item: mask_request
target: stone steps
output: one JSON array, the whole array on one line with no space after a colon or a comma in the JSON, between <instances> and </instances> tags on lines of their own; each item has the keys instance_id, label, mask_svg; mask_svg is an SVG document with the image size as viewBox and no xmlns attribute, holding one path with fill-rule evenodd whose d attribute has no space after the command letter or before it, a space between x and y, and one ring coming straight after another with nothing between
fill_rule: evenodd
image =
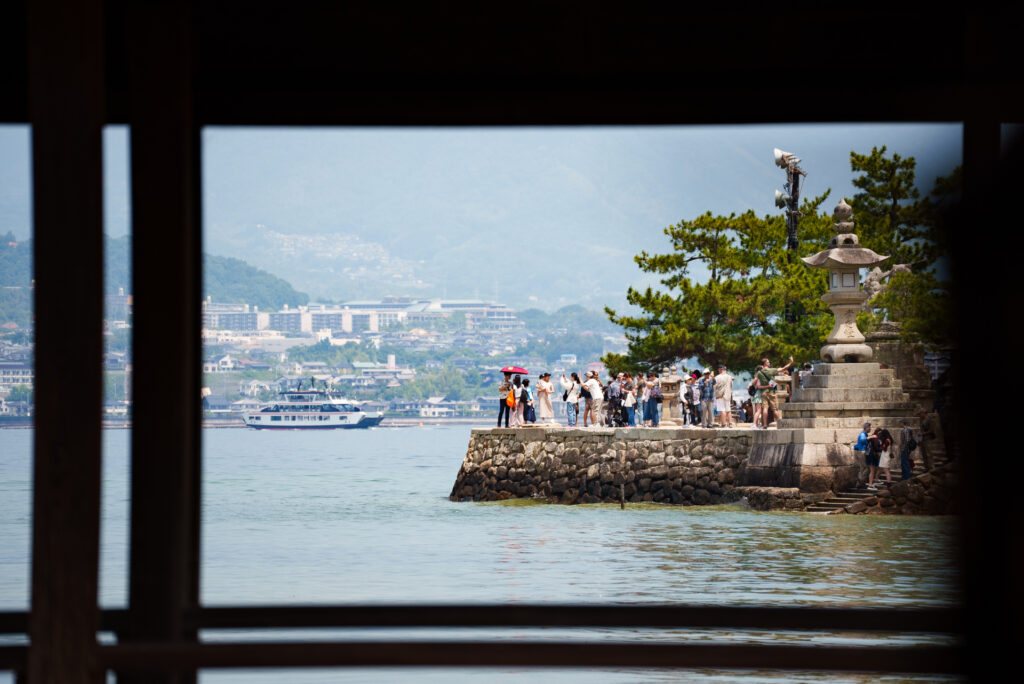
<instances>
[{"instance_id":1,"label":"stone steps","mask_svg":"<svg viewBox=\"0 0 1024 684\"><path fill-rule=\"evenodd\" d=\"M912 415L916 405L905 398L897 401L863 401L831 402L800 402L792 401L785 404L786 410L793 412L807 412L809 417L819 416L826 417L866 416L889 415L900 417Z\"/></svg>"},{"instance_id":2,"label":"stone steps","mask_svg":"<svg viewBox=\"0 0 1024 684\"><path fill-rule=\"evenodd\" d=\"M846 404L853 402L904 402L909 401L908 395L902 391L902 387L875 387L839 388L834 387L812 388L803 387L796 390L790 403L830 403L834 402Z\"/></svg>"},{"instance_id":3,"label":"stone steps","mask_svg":"<svg viewBox=\"0 0 1024 684\"><path fill-rule=\"evenodd\" d=\"M846 507L869 498L879 496L879 492L887 489L886 482L876 482L877 489L872 490L863 485L845 490L826 500L807 505L804 510L809 513L826 514ZM911 476L916 477L927 472L919 460L916 460ZM945 458L939 458L933 463L934 467L942 466L949 461ZM896 468L892 473L896 474L900 471ZM898 483L900 479L894 479L893 484Z\"/></svg>"},{"instance_id":4,"label":"stone steps","mask_svg":"<svg viewBox=\"0 0 1024 684\"><path fill-rule=\"evenodd\" d=\"M901 386L890 369L879 373L872 373L854 376L810 375L804 376L798 391L804 389L843 388L888 388Z\"/></svg>"}]
</instances>

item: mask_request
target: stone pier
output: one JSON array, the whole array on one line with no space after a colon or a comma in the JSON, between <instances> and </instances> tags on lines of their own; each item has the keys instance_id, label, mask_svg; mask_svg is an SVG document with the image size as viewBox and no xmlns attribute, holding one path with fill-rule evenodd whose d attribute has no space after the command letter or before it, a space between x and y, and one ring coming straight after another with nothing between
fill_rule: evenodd
<instances>
[{"instance_id":1,"label":"stone pier","mask_svg":"<svg viewBox=\"0 0 1024 684\"><path fill-rule=\"evenodd\" d=\"M490 501L517 498L535 498L554 503L617 503L622 496L627 502L654 502L692 505L725 503L739 499L745 493L735 487L744 475L754 431L747 429L645 428L535 428L519 429L491 428L472 430L469 446L450 496L455 501Z\"/></svg>"}]
</instances>

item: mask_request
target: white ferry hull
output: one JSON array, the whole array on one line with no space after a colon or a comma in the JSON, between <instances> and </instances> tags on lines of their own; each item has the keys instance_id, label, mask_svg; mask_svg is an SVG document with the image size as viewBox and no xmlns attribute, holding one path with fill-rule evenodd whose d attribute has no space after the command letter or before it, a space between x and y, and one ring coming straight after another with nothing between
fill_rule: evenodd
<instances>
[{"instance_id":1,"label":"white ferry hull","mask_svg":"<svg viewBox=\"0 0 1024 684\"><path fill-rule=\"evenodd\" d=\"M326 391L312 389L304 390L296 389L281 391L277 401L269 402L260 410L247 413L243 416L244 424L256 429L345 429L368 428L378 425L383 419L383 413L378 411L370 412L363 411L354 403L330 397Z\"/></svg>"},{"instance_id":2,"label":"white ferry hull","mask_svg":"<svg viewBox=\"0 0 1024 684\"><path fill-rule=\"evenodd\" d=\"M250 427L261 429L353 429L367 428L379 425L383 419L383 415L378 413L358 412L351 414L278 414L252 413L244 415L244 422Z\"/></svg>"}]
</instances>

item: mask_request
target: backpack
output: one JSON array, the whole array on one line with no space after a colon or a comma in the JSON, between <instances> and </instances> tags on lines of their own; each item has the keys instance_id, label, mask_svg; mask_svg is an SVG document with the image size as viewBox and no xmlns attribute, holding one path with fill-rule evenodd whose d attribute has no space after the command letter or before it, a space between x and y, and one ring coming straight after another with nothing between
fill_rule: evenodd
<instances>
[{"instance_id":1,"label":"backpack","mask_svg":"<svg viewBox=\"0 0 1024 684\"><path fill-rule=\"evenodd\" d=\"M585 385L581 385L580 395L585 399L593 398L592 397L591 393L588 387L584 384Z\"/></svg>"}]
</instances>

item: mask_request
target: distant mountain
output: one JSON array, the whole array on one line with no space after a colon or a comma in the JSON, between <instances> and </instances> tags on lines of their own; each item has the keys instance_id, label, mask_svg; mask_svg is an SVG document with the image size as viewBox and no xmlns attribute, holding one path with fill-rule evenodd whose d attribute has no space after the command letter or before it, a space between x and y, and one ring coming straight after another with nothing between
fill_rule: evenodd
<instances>
[{"instance_id":1,"label":"distant mountain","mask_svg":"<svg viewBox=\"0 0 1024 684\"><path fill-rule=\"evenodd\" d=\"M281 309L285 304L292 306L308 304L309 297L306 293L297 291L286 281L239 259L204 254L203 261L204 296L210 296L215 302L252 304L266 310ZM28 294L32 276L32 244L30 240L19 242L9 233L0 239L0 325L9 320L25 326L30 318L31 298ZM105 242L105 293L116 294L122 287L125 293L131 293L130 237L124 236L119 238L107 238Z\"/></svg>"},{"instance_id":2,"label":"distant mountain","mask_svg":"<svg viewBox=\"0 0 1024 684\"><path fill-rule=\"evenodd\" d=\"M244 303L257 306L263 310L277 310L285 306L307 305L309 297L306 293L297 291L286 281L239 259L203 254L203 285L204 297L209 296L216 302L227 303ZM123 287L125 292L131 292L130 238L125 236L120 238L107 238L105 246L106 268L105 292L113 294Z\"/></svg>"}]
</instances>

